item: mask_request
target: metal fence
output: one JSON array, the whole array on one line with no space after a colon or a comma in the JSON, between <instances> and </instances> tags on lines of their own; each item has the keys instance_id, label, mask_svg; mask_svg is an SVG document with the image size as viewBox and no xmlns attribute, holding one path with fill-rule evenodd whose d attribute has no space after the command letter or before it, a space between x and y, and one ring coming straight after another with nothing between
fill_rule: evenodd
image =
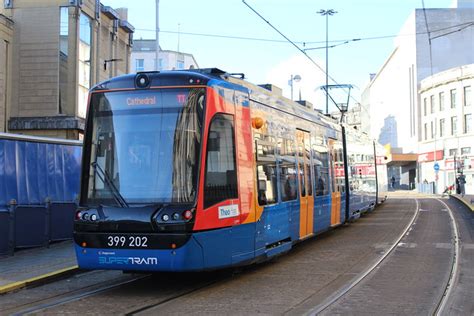
<instances>
[{"instance_id":1,"label":"metal fence","mask_svg":"<svg viewBox=\"0 0 474 316\"><path fill-rule=\"evenodd\" d=\"M82 148L81 142L0 133L0 255L12 254L15 249L24 247L47 246L51 242L72 238L73 221L79 190Z\"/></svg>"}]
</instances>

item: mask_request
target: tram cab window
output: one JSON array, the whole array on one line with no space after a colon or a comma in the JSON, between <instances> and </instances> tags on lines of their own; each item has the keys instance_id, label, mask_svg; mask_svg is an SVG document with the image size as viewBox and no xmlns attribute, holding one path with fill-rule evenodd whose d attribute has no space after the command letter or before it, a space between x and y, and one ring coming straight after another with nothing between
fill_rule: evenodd
<instances>
[{"instance_id":1,"label":"tram cab window","mask_svg":"<svg viewBox=\"0 0 474 316\"><path fill-rule=\"evenodd\" d=\"M265 205L272 204L277 202L277 174L276 167L275 148L273 144L269 142L262 141L256 140L257 160L257 178L258 200L259 205Z\"/></svg>"},{"instance_id":2,"label":"tram cab window","mask_svg":"<svg viewBox=\"0 0 474 316\"><path fill-rule=\"evenodd\" d=\"M279 186L281 194L281 199L283 202L297 199L298 175L296 165L295 153L294 146L294 142L289 139L280 139L278 147L278 157L279 179Z\"/></svg>"},{"instance_id":3,"label":"tram cab window","mask_svg":"<svg viewBox=\"0 0 474 316\"><path fill-rule=\"evenodd\" d=\"M223 201L234 198L238 198L236 169L235 156L235 149L234 132L233 115L218 114L212 119L209 131L206 159L206 168L204 194L204 207L206 208Z\"/></svg>"}]
</instances>

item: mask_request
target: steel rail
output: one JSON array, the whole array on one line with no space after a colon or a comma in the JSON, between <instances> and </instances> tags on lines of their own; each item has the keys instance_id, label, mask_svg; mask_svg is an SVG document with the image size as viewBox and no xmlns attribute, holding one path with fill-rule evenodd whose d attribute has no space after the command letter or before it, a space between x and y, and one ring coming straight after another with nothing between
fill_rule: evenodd
<instances>
[{"instance_id":1,"label":"steel rail","mask_svg":"<svg viewBox=\"0 0 474 316\"><path fill-rule=\"evenodd\" d=\"M215 280L206 283L197 287L193 288L181 293L176 294L164 299L154 303L138 308L132 311L127 312L125 315L127 316L131 316L151 309L170 302L188 295L199 291L207 288L224 280L229 278L230 277L226 277L222 278L219 278Z\"/></svg>"},{"instance_id":2,"label":"steel rail","mask_svg":"<svg viewBox=\"0 0 474 316\"><path fill-rule=\"evenodd\" d=\"M451 219L451 223L453 228L453 235L454 251L452 264L449 279L446 286L440 301L436 307L433 315L439 316L447 313L443 313L445 308L452 291L454 283L458 276L458 269L460 260L460 256L459 233L458 226L451 209L443 200L437 199L440 202L445 206L448 212Z\"/></svg>"},{"instance_id":3,"label":"steel rail","mask_svg":"<svg viewBox=\"0 0 474 316\"><path fill-rule=\"evenodd\" d=\"M68 293L64 293L51 297L39 300L35 302L28 303L31 307L15 312L11 314L13 316L26 315L39 312L44 311L50 308L58 306L72 302L100 293L132 283L145 278L149 277L151 275L142 275L128 280L113 284L102 287L92 290L75 294L68 294L73 293L80 291L81 290L75 290ZM37 305L32 305L40 302L49 301L51 302L41 303ZM54 300L55 297L61 297L60 299ZM92 287L96 285L92 285L87 287Z\"/></svg>"}]
</instances>

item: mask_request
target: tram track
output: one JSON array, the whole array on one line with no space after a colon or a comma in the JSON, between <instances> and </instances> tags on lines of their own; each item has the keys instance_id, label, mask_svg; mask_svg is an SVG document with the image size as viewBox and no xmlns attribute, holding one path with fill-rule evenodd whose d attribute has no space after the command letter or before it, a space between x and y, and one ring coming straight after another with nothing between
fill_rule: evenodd
<instances>
[{"instance_id":1,"label":"tram track","mask_svg":"<svg viewBox=\"0 0 474 316\"><path fill-rule=\"evenodd\" d=\"M386 207L358 222L346 227L346 232L337 231L300 245L293 252L276 263L246 267L243 272L236 275L227 270L210 273L193 273L181 274L165 273L139 276L128 280L115 278L107 284L96 283L89 287L85 287L18 306L0 311L1 315L52 314L77 313L87 310L92 314L129 315L144 315L162 313L190 313L220 312L234 314L254 310L262 311L262 304L282 304L272 309L264 309L269 313L305 314L327 314L348 306L346 302L355 296L372 299L362 289L389 266L393 266L393 261L411 257L400 258L400 252L410 256L424 247L444 256L443 265L431 268L442 277L433 297L434 304L423 306L432 313L438 315L451 304L446 302L452 294L458 270L459 258L458 250L454 250L454 257L446 256L453 248L452 225L457 224L451 214L447 216L450 208L441 201L412 199L400 212L395 208ZM330 265L351 260L350 268L340 265L342 273L326 275L328 259L322 260L321 255L331 259ZM414 269L405 271L409 278L430 276L412 262L407 264ZM311 289L312 296L302 296L308 294L307 289L298 293L300 299L284 301L303 284L317 286ZM401 221L393 234L387 234L387 224L396 218ZM315 263L312 269L316 273L295 275L307 263ZM348 241L362 241L360 250L354 251L346 247ZM252 307L235 308L234 304L240 306L239 297L246 302L254 302ZM261 297L269 288L277 288L285 283L289 290L283 288ZM373 229L371 238L362 234L370 224ZM361 252L374 255L370 260L362 260ZM255 294L260 295L260 300L252 300ZM454 241L459 240L458 233L454 233ZM223 301L232 304L230 310ZM352 256L345 256L347 251L351 251ZM398 247L394 256L387 260ZM430 235L435 230L439 235ZM413 248L414 243L419 243L417 248ZM440 227L444 227L443 232L438 231ZM383 299L388 300L386 293ZM315 252L307 251L315 248Z\"/></svg>"},{"instance_id":2,"label":"tram track","mask_svg":"<svg viewBox=\"0 0 474 316\"><path fill-rule=\"evenodd\" d=\"M30 302L14 307L14 308L2 310L1 314L5 313L5 314L17 316L22 315L27 315L35 313L42 312L54 307L66 304L95 295L130 284L131 283L150 277L148 273L147 275L141 275L125 280L119 281L121 282L109 284L112 282L110 281L101 282L105 285L95 284L83 288L77 289Z\"/></svg>"},{"instance_id":3,"label":"tram track","mask_svg":"<svg viewBox=\"0 0 474 316\"><path fill-rule=\"evenodd\" d=\"M433 314L437 316L441 315L445 309L447 303L451 293L452 293L453 287L454 282L457 277L458 273L459 262L460 256L460 248L459 241L460 239L458 226L451 209L443 200L436 199L445 206L450 216L453 232L454 254L452 263L451 270L448 282L446 285L443 295Z\"/></svg>"},{"instance_id":4,"label":"tram track","mask_svg":"<svg viewBox=\"0 0 474 316\"><path fill-rule=\"evenodd\" d=\"M131 288L140 287L139 282L150 279L150 283L153 283L154 274L144 274L133 278L112 284L106 284L102 286L96 284L92 286L64 293L39 300L33 301L11 309L3 310L0 314L13 315L52 314L61 314L68 309L68 304L75 304L91 298L98 299L103 296L114 295L113 293L125 293L130 296ZM233 272L230 274L228 269L223 272L215 273L216 277L202 276L206 273L199 274L191 284L181 289L175 290L170 293L146 302L146 304L127 310L122 310L121 315L135 315L160 306L204 289L225 280L232 278ZM165 278L171 278L172 274L166 274Z\"/></svg>"},{"instance_id":5,"label":"tram track","mask_svg":"<svg viewBox=\"0 0 474 316\"><path fill-rule=\"evenodd\" d=\"M392 245L389 250L385 252L383 256L379 258L376 262L365 271L358 276L357 278L340 290L316 307L308 312L307 315L317 315L328 309L329 307L333 305L359 284L362 281L372 272L381 265L384 260L391 254L400 242L407 234L410 230L415 222L419 214L419 203L418 199L415 199L416 203L416 210L410 221L404 230Z\"/></svg>"},{"instance_id":6,"label":"tram track","mask_svg":"<svg viewBox=\"0 0 474 316\"><path fill-rule=\"evenodd\" d=\"M313 309L311 309L306 315L314 315L325 314L334 307L344 298L349 296L357 287L378 269L380 268L382 264L388 260L391 255L393 255L398 246L402 244L402 240L410 233L416 223L421 211L420 202L416 198L416 211L403 233L399 236L387 252L365 271L358 276L351 282L335 293ZM451 241L454 249L452 259L450 266L449 277L442 290L442 294L440 298L433 308L432 315L442 315L447 303L453 289L453 285L458 273L459 259L460 250L459 245L459 234L456 222L451 209L445 202L439 199L435 199L438 203L442 204L449 215L452 235Z\"/></svg>"}]
</instances>

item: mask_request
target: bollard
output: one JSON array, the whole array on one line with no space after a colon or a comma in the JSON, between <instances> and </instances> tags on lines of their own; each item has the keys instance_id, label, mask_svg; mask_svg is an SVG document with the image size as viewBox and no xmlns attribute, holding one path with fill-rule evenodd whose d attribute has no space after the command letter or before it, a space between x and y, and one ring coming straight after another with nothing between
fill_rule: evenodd
<instances>
[{"instance_id":1,"label":"bollard","mask_svg":"<svg viewBox=\"0 0 474 316\"><path fill-rule=\"evenodd\" d=\"M51 199L48 197L45 198L46 209L45 216L46 214L45 227L45 245L43 245L47 248L49 248L52 238L52 231L51 226L52 228L51 219Z\"/></svg>"},{"instance_id":2,"label":"bollard","mask_svg":"<svg viewBox=\"0 0 474 316\"><path fill-rule=\"evenodd\" d=\"M16 245L15 240L15 210L17 205L17 201L14 199L12 199L9 204L9 232L8 247L8 251L9 255L13 256L14 254L14 250Z\"/></svg>"}]
</instances>

